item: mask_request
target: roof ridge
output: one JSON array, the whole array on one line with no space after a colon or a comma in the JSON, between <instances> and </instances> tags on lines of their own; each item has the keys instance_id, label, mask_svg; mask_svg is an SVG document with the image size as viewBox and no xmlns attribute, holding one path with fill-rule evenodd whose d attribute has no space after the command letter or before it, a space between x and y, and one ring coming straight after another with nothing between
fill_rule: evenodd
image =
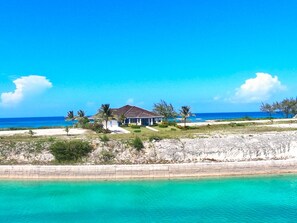
<instances>
[{"instance_id":1,"label":"roof ridge","mask_svg":"<svg viewBox=\"0 0 297 223\"><path fill-rule=\"evenodd\" d=\"M125 106L130 106L130 107L124 114L124 115L130 111L133 107L134 107L136 106L127 105Z\"/></svg>"}]
</instances>

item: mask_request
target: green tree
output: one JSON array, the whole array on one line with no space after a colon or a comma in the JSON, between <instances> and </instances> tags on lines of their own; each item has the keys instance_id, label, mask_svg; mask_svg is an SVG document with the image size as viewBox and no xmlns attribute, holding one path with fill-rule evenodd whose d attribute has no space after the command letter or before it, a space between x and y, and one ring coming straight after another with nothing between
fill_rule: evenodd
<instances>
[{"instance_id":1,"label":"green tree","mask_svg":"<svg viewBox=\"0 0 297 223\"><path fill-rule=\"evenodd\" d=\"M66 120L69 121L73 121L75 119L74 114L74 112L72 111L68 111L67 114Z\"/></svg>"},{"instance_id":2,"label":"green tree","mask_svg":"<svg viewBox=\"0 0 297 223\"><path fill-rule=\"evenodd\" d=\"M112 111L110 107L110 104L102 104L100 109L99 110L98 114L100 118L101 117L105 122L105 127L107 131L108 128L107 127L108 119L109 121L112 117Z\"/></svg>"},{"instance_id":3,"label":"green tree","mask_svg":"<svg viewBox=\"0 0 297 223\"><path fill-rule=\"evenodd\" d=\"M78 117L82 118L85 117L85 112L83 110L79 110L77 113Z\"/></svg>"},{"instance_id":4,"label":"green tree","mask_svg":"<svg viewBox=\"0 0 297 223\"><path fill-rule=\"evenodd\" d=\"M292 98L286 98L279 102L275 102L274 105L276 108L277 109L282 112L285 116L287 118L291 117L295 115L297 111L297 97L296 99Z\"/></svg>"},{"instance_id":5,"label":"green tree","mask_svg":"<svg viewBox=\"0 0 297 223\"><path fill-rule=\"evenodd\" d=\"M124 123L126 118L124 114L121 114L121 115L117 117L117 121L122 124Z\"/></svg>"},{"instance_id":6,"label":"green tree","mask_svg":"<svg viewBox=\"0 0 297 223\"><path fill-rule=\"evenodd\" d=\"M186 126L186 122L187 118L191 115L190 111L190 107L188 106L182 106L180 110L180 114L182 118L184 121L184 126Z\"/></svg>"},{"instance_id":7,"label":"green tree","mask_svg":"<svg viewBox=\"0 0 297 223\"><path fill-rule=\"evenodd\" d=\"M142 150L144 147L142 140L138 137L138 136L134 138L132 142L132 146L138 151Z\"/></svg>"},{"instance_id":8,"label":"green tree","mask_svg":"<svg viewBox=\"0 0 297 223\"><path fill-rule=\"evenodd\" d=\"M166 121L170 118L175 118L177 117L177 113L174 108L172 104L169 104L163 100L162 99L159 103L155 103L154 105L153 112L154 112L158 114L163 116Z\"/></svg>"},{"instance_id":9,"label":"green tree","mask_svg":"<svg viewBox=\"0 0 297 223\"><path fill-rule=\"evenodd\" d=\"M268 113L270 118L272 118L272 114L275 113L276 109L276 107L273 103L272 105L267 103L263 103L263 101L260 107L260 109L263 113L264 112Z\"/></svg>"},{"instance_id":10,"label":"green tree","mask_svg":"<svg viewBox=\"0 0 297 223\"><path fill-rule=\"evenodd\" d=\"M79 110L77 113L77 117L75 118L79 121L78 122L79 127L84 128L85 128L87 123L89 123L89 121L88 117L85 116L85 112L83 110Z\"/></svg>"}]
</instances>

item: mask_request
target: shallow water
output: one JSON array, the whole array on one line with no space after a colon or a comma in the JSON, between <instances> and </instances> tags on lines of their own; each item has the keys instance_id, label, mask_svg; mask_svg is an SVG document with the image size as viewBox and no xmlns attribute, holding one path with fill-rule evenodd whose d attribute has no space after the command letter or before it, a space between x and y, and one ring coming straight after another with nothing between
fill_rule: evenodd
<instances>
[{"instance_id":1,"label":"shallow water","mask_svg":"<svg viewBox=\"0 0 297 223\"><path fill-rule=\"evenodd\" d=\"M297 175L285 176L243 178L190 180L162 181L102 182L46 182L0 181L0 222L18 223L25 222L35 223L40 222L47 223L51 222L62 223L70 222L74 223L82 222L86 223L103 222L205 222L297 222Z\"/></svg>"}]
</instances>

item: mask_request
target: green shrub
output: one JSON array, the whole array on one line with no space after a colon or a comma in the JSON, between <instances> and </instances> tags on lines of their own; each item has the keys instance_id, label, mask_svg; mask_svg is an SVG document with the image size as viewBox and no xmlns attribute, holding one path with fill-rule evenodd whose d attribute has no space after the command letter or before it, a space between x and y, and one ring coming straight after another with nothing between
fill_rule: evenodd
<instances>
[{"instance_id":1,"label":"green shrub","mask_svg":"<svg viewBox=\"0 0 297 223\"><path fill-rule=\"evenodd\" d=\"M103 124L96 122L94 123L89 123L85 124L84 128L89 129L96 132L97 133L102 133L104 132L105 134L105 129L103 128Z\"/></svg>"},{"instance_id":2,"label":"green shrub","mask_svg":"<svg viewBox=\"0 0 297 223\"><path fill-rule=\"evenodd\" d=\"M50 150L53 155L58 162L62 162L77 161L86 156L92 151L92 148L90 144L86 142L78 140L73 140L71 141L60 141L56 142L50 146Z\"/></svg>"},{"instance_id":3,"label":"green shrub","mask_svg":"<svg viewBox=\"0 0 297 223\"><path fill-rule=\"evenodd\" d=\"M161 128L167 128L168 126L168 122L161 122L158 126Z\"/></svg>"},{"instance_id":4,"label":"green shrub","mask_svg":"<svg viewBox=\"0 0 297 223\"><path fill-rule=\"evenodd\" d=\"M169 121L168 124L170 126L176 126L177 125L176 121Z\"/></svg>"},{"instance_id":5,"label":"green shrub","mask_svg":"<svg viewBox=\"0 0 297 223\"><path fill-rule=\"evenodd\" d=\"M143 142L142 141L139 137L135 137L135 138L132 142L132 146L138 151L139 151L144 148Z\"/></svg>"},{"instance_id":6,"label":"green shrub","mask_svg":"<svg viewBox=\"0 0 297 223\"><path fill-rule=\"evenodd\" d=\"M151 136L150 135L149 140L150 142L154 141L158 141L162 140L162 137L155 135Z\"/></svg>"},{"instance_id":7,"label":"green shrub","mask_svg":"<svg viewBox=\"0 0 297 223\"><path fill-rule=\"evenodd\" d=\"M135 133L140 133L142 131L139 129L134 130Z\"/></svg>"},{"instance_id":8,"label":"green shrub","mask_svg":"<svg viewBox=\"0 0 297 223\"><path fill-rule=\"evenodd\" d=\"M107 135L104 135L100 137L100 141L105 143L109 141L109 137L108 139Z\"/></svg>"},{"instance_id":9,"label":"green shrub","mask_svg":"<svg viewBox=\"0 0 297 223\"><path fill-rule=\"evenodd\" d=\"M129 124L129 128L130 127L133 129L140 129L142 127L139 125L133 124Z\"/></svg>"},{"instance_id":10,"label":"green shrub","mask_svg":"<svg viewBox=\"0 0 297 223\"><path fill-rule=\"evenodd\" d=\"M172 128L169 130L173 131L176 131L176 128Z\"/></svg>"}]
</instances>

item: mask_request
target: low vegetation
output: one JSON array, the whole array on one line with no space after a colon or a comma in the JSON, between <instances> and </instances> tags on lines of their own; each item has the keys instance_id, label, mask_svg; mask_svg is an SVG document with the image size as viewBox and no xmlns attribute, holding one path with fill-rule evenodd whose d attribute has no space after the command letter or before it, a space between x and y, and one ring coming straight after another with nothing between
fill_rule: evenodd
<instances>
[{"instance_id":1,"label":"low vegetation","mask_svg":"<svg viewBox=\"0 0 297 223\"><path fill-rule=\"evenodd\" d=\"M50 150L51 152L54 156L56 161L63 163L64 162L76 162L80 160L84 157L88 155L92 150L92 146L87 142L79 140L73 140L69 141L58 141L54 143L50 146Z\"/></svg>"},{"instance_id":2,"label":"low vegetation","mask_svg":"<svg viewBox=\"0 0 297 223\"><path fill-rule=\"evenodd\" d=\"M132 146L138 151L142 150L144 147L142 140L138 137L138 136L134 138L132 142Z\"/></svg>"}]
</instances>

